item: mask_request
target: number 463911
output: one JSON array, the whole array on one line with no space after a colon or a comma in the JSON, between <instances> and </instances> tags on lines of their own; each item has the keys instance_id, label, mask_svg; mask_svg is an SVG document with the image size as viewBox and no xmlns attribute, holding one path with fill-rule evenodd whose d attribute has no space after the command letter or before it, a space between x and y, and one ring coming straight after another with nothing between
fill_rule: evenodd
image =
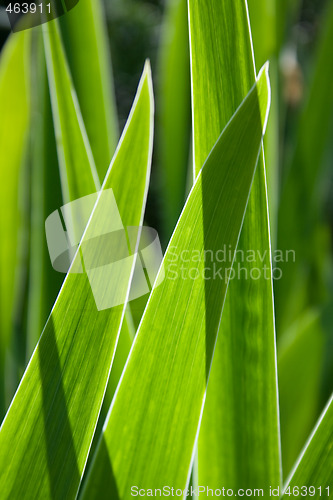
<instances>
[{"instance_id":1,"label":"number 463911","mask_svg":"<svg viewBox=\"0 0 333 500\"><path fill-rule=\"evenodd\" d=\"M29 13L33 14L37 12L40 13L46 13L51 14L51 3L46 4L40 3L41 4L33 3L22 3L24 4L16 3L11 3L7 6L6 11L11 14L13 13L16 14L24 14Z\"/></svg>"},{"instance_id":2,"label":"number 463911","mask_svg":"<svg viewBox=\"0 0 333 500\"><path fill-rule=\"evenodd\" d=\"M318 497L319 496L330 496L330 487L328 486L324 488L320 487L310 486L303 486L301 487L297 486L293 486L295 487L288 486L286 490L284 491L284 495L289 496L301 496L305 497L309 496L313 497L314 496Z\"/></svg>"}]
</instances>

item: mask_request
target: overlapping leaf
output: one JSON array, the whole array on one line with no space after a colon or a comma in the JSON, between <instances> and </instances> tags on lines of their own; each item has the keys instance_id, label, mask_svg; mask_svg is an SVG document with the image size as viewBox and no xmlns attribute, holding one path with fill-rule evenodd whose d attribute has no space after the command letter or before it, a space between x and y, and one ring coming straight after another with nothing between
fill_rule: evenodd
<instances>
[{"instance_id":1,"label":"overlapping leaf","mask_svg":"<svg viewBox=\"0 0 333 500\"><path fill-rule=\"evenodd\" d=\"M53 114L55 131L58 138L57 146L62 185L63 198L73 201L88 194L94 193L100 189L99 179L85 125L67 60L57 22L55 21L44 30L44 40L48 73L48 79L51 92ZM98 124L94 123L95 136L101 130L101 136L95 147L95 153L101 161L102 157L111 159L111 148L108 141L103 140L103 119ZM128 342L133 338L131 313L128 306L123 323L121 335L123 339L119 346L128 346ZM65 21L73 24L72 43L77 43L74 34L80 38L78 31L79 27L77 18ZM89 24L86 14L89 5L89 1L80 6L80 14L85 16L86 23L83 25ZM91 123L92 118L88 112L86 117L87 123ZM101 108L103 103L97 101L95 108ZM114 386L119 378L111 382ZM89 60L90 64L93 57L91 53ZM93 73L93 67L89 70ZM70 126L70 138L68 136ZM119 356L122 360L122 352ZM89 19L92 25L93 20Z\"/></svg>"},{"instance_id":2,"label":"overlapping leaf","mask_svg":"<svg viewBox=\"0 0 333 500\"><path fill-rule=\"evenodd\" d=\"M48 498L74 498L84 469L106 386L123 313L123 305L98 312L86 275L69 273L7 415L0 432L0 486L3 498L20 498L24 496ZM150 70L146 66L129 120L102 189L112 188L124 226L141 224L143 217L142 209L146 199L152 148L153 107ZM101 206L102 190L95 207L87 232L102 231L108 226L110 213Z\"/></svg>"},{"instance_id":3,"label":"overlapping leaf","mask_svg":"<svg viewBox=\"0 0 333 500\"><path fill-rule=\"evenodd\" d=\"M228 282L227 268L232 262L219 267L214 279L209 279L216 270L218 263L215 257L222 244L230 245L232 256L236 247L262 139L262 128L267 115L269 96L269 85L267 71L263 71L258 81L223 132L203 167L191 192L169 245L157 280L164 278L161 284L153 289L116 394L110 409L110 413L83 494L83 498L131 498L131 485L137 485L141 488L160 488L165 485L185 489L189 477L194 448L204 401L208 376ZM210 248L210 259L202 252Z\"/></svg>"},{"instance_id":4,"label":"overlapping leaf","mask_svg":"<svg viewBox=\"0 0 333 500\"><path fill-rule=\"evenodd\" d=\"M274 485L278 486L280 481L280 462L275 347L275 337L268 219L265 174L262 154L255 176L234 265L234 274L229 287L217 341L198 444L198 484L218 489L222 483L230 488L263 488ZM238 101L244 97L255 78L254 65L246 6L246 2L213 1L203 4L196 0L189 1L191 44L195 174L197 174L212 145L236 108ZM226 259L229 251L228 246L220 246Z\"/></svg>"}]
</instances>

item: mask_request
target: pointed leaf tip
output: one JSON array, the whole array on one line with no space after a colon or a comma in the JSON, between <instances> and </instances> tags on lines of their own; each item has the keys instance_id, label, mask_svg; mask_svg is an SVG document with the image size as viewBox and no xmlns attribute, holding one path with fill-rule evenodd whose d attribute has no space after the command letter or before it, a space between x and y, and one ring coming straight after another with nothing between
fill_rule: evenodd
<instances>
[{"instance_id":1,"label":"pointed leaf tip","mask_svg":"<svg viewBox=\"0 0 333 500\"><path fill-rule=\"evenodd\" d=\"M267 61L260 70L258 75L256 79L257 84L258 100L259 98L261 117L262 123L262 127L263 135L265 134L271 103L271 90L269 72L269 61Z\"/></svg>"}]
</instances>

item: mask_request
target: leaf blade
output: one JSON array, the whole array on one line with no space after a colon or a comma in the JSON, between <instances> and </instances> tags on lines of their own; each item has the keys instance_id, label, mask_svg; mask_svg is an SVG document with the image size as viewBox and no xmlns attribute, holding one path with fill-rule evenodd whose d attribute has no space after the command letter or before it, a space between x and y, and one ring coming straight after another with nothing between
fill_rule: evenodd
<instances>
[{"instance_id":1,"label":"leaf blade","mask_svg":"<svg viewBox=\"0 0 333 500\"><path fill-rule=\"evenodd\" d=\"M190 66L188 32L187 7L187 0L169 0L166 6L165 19L162 28L162 38L159 56L159 84L160 107L159 114L158 155L161 172L164 182L164 188L163 192L164 202L163 208L165 232L168 242L183 207L185 199L187 168L189 156L190 144Z\"/></svg>"},{"instance_id":2,"label":"leaf blade","mask_svg":"<svg viewBox=\"0 0 333 500\"><path fill-rule=\"evenodd\" d=\"M317 419L320 406L321 375L324 357L325 338L322 325L322 316L317 310L309 310L284 333L279 344L278 358L279 391L281 414L281 434L284 477L288 476L312 429Z\"/></svg>"},{"instance_id":3,"label":"leaf blade","mask_svg":"<svg viewBox=\"0 0 333 500\"><path fill-rule=\"evenodd\" d=\"M296 487L308 487L320 488L324 491L327 486L330 486L332 471L331 467L333 452L332 444L333 440L332 428L333 410L332 398L331 397L320 417L308 441L301 454L295 467L287 481L284 491L290 486L291 492ZM281 498L285 498L298 495L283 494Z\"/></svg>"},{"instance_id":4,"label":"leaf blade","mask_svg":"<svg viewBox=\"0 0 333 500\"><path fill-rule=\"evenodd\" d=\"M100 181L102 182L115 150L119 136L110 53L108 42L104 8L101 0L81 0L74 9L60 19L65 48L68 61L86 129L99 176Z\"/></svg>"},{"instance_id":5,"label":"leaf blade","mask_svg":"<svg viewBox=\"0 0 333 500\"><path fill-rule=\"evenodd\" d=\"M62 44L60 32L57 19L43 27L43 34L53 114L61 178L63 197L65 203L93 193L100 187L99 179L79 105Z\"/></svg>"},{"instance_id":6,"label":"leaf blade","mask_svg":"<svg viewBox=\"0 0 333 500\"><path fill-rule=\"evenodd\" d=\"M0 88L1 110L0 133L0 169L2 181L0 191L0 220L1 234L6 236L1 238L0 253L1 270L0 277L0 316L1 328L0 351L0 370L1 374L0 395L0 416L4 415L6 407L4 382L5 376L4 367L6 354L13 330L13 318L16 299L15 273L18 257L17 252L19 241L19 232L22 225L22 208L18 203L20 186L22 182L23 167L28 139L28 129L30 117L30 105L29 101L30 85L29 62L30 34L25 32L10 36L1 53L0 70Z\"/></svg>"}]
</instances>

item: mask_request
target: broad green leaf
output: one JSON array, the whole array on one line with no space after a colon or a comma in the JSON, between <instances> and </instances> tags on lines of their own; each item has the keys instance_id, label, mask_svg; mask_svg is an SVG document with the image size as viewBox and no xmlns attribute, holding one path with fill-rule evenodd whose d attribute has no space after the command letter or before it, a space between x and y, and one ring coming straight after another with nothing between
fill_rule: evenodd
<instances>
[{"instance_id":1,"label":"broad green leaf","mask_svg":"<svg viewBox=\"0 0 333 500\"><path fill-rule=\"evenodd\" d=\"M188 482L213 353L228 282L228 268L233 262L219 264L215 257L222 244L230 245L232 257L236 248L261 143L263 126L268 112L269 85L267 67L220 137L203 167L189 196L165 255L164 260L144 314L121 380L111 406L109 415L82 498L131 498L131 486L136 485L142 488L160 488L164 485L184 489ZM211 276L217 267L221 274L214 279L203 279L204 274ZM210 249L211 253L205 260L204 249Z\"/></svg>"},{"instance_id":2,"label":"broad green leaf","mask_svg":"<svg viewBox=\"0 0 333 500\"><path fill-rule=\"evenodd\" d=\"M129 315L127 310L122 326L117 345L113 361L108 383L103 402L98 422L93 439L84 475L80 487L80 492L85 486L86 481L89 474L90 470L97 447L103 430L103 426L107 416L108 411L117 387L131 348L135 333L134 325L130 324L131 315Z\"/></svg>"},{"instance_id":3,"label":"broad green leaf","mask_svg":"<svg viewBox=\"0 0 333 500\"><path fill-rule=\"evenodd\" d=\"M166 5L165 19L162 28L162 35L160 44L159 63L159 93L160 107L158 115L159 119L157 155L163 181L163 193L164 203L163 210L165 235L168 241L171 235L183 207L185 199L187 169L190 145L190 61L189 54L187 0L169 0Z\"/></svg>"},{"instance_id":4,"label":"broad green leaf","mask_svg":"<svg viewBox=\"0 0 333 500\"><path fill-rule=\"evenodd\" d=\"M4 385L4 369L5 355L13 330L13 321L16 287L19 238L19 232L22 227L22 212L24 208L19 204L19 187L23 180L23 173L22 169L27 145L30 110L29 94L30 90L29 58L30 40L29 31L10 36L2 51L0 61L0 105L1 109L0 132L0 171L1 175L0 192L0 232L1 236L0 253L0 327L1 331L0 342L0 417L4 415L5 408Z\"/></svg>"},{"instance_id":5,"label":"broad green leaf","mask_svg":"<svg viewBox=\"0 0 333 500\"><path fill-rule=\"evenodd\" d=\"M89 141L76 95L57 23L56 21L44 31L44 40L46 52L46 58L48 69L48 77L51 95L55 130L58 138L58 154L60 169L62 176L62 185L63 199L73 201L88 194L94 193L100 189L100 185ZM123 326L121 345L126 345L130 337L129 324L132 320L129 308L127 308ZM108 150L108 145L104 143L104 150ZM140 206L138 214L142 212ZM112 382L113 386L118 380ZM120 355L121 360L124 355ZM69 126L71 131L69 135Z\"/></svg>"},{"instance_id":6,"label":"broad green leaf","mask_svg":"<svg viewBox=\"0 0 333 500\"><path fill-rule=\"evenodd\" d=\"M312 496L313 498L328 497L326 488L330 487L329 494L331 494L332 488L332 472L333 450L333 398L330 399L328 403L317 423L314 430L301 454L297 464L285 486L286 493L280 497L286 499L296 497L300 497L300 492L308 498ZM291 495L287 494L287 490L291 492Z\"/></svg>"},{"instance_id":7,"label":"broad green leaf","mask_svg":"<svg viewBox=\"0 0 333 500\"><path fill-rule=\"evenodd\" d=\"M102 0L81 0L73 9L61 18L60 22L64 38L66 52L77 95L100 180L103 180L117 144L118 138L118 125L113 85L110 52L108 43L104 9Z\"/></svg>"},{"instance_id":8,"label":"broad green leaf","mask_svg":"<svg viewBox=\"0 0 333 500\"><path fill-rule=\"evenodd\" d=\"M318 311L311 310L306 312L282 337L279 343L278 356L279 396L280 404L283 469L285 477L289 474L315 423L320 406L320 395L322 368L324 356L324 334L321 322L322 318Z\"/></svg>"},{"instance_id":9,"label":"broad green leaf","mask_svg":"<svg viewBox=\"0 0 333 500\"><path fill-rule=\"evenodd\" d=\"M105 394L98 422L89 454L88 460L84 476L80 487L80 491L85 487L85 483L89 474L95 453L98 446L104 423L107 417L108 411L124 368L132 345L135 334L134 325L130 323L132 318L127 309L120 333L115 354L113 361L108 384Z\"/></svg>"},{"instance_id":10,"label":"broad green leaf","mask_svg":"<svg viewBox=\"0 0 333 500\"><path fill-rule=\"evenodd\" d=\"M44 33L49 80L53 105L54 124L58 138L58 151L59 163L63 162L62 169L67 173L63 178L63 197L68 193L70 202L89 193L93 193L100 189L89 141L86 135L85 128L73 85L69 68L58 28L56 24L53 30L47 29ZM134 332L130 331L132 321L130 309L128 305L122 325L113 366L110 376L109 383L106 391L99 421L104 421L116 387L129 352L131 343L134 337ZM76 128L72 127L71 142L67 141L68 123L76 123ZM92 447L93 451L101 429L97 427ZM108 150L108 144L104 144L100 141L99 147L104 146L104 150ZM79 165L77 161L78 152L83 160ZM87 125L91 117L87 116ZM71 154L74 149L75 155Z\"/></svg>"},{"instance_id":11,"label":"broad green leaf","mask_svg":"<svg viewBox=\"0 0 333 500\"><path fill-rule=\"evenodd\" d=\"M276 369L274 315L273 307L269 233L264 162L261 154L255 176L234 263L234 274L229 287L218 336L198 443L198 484L218 489L222 484L229 488L261 488L280 484L280 456ZM200 166L206 157L220 130L228 122L238 103L246 94L255 78L246 2L214 1L203 4L197 0L189 0L191 46L195 175L199 172ZM227 246L220 247L226 258L229 250Z\"/></svg>"},{"instance_id":12,"label":"broad green leaf","mask_svg":"<svg viewBox=\"0 0 333 500\"><path fill-rule=\"evenodd\" d=\"M331 83L333 76L333 61L331 56L333 41L333 6L331 3L326 6L324 26L322 30L314 66L313 78L298 127L295 148L287 170L285 182L281 194L279 215L278 246L283 251L291 249L295 251L296 261L282 263L284 279L277 282L275 289L278 331L282 332L305 310L321 302L325 288L326 271L322 269L322 263L330 251L330 237L327 229L318 226L318 222L322 209L324 171L323 167L325 154L328 142L333 109L333 95Z\"/></svg>"},{"instance_id":13,"label":"broad green leaf","mask_svg":"<svg viewBox=\"0 0 333 500\"><path fill-rule=\"evenodd\" d=\"M2 498L19 499L23 497L58 498L75 498L87 458L103 398L124 310L122 305L100 311L96 307L91 287L86 274L75 274L69 273L9 410L1 428L0 437L0 486ZM126 127L100 193L80 247L94 234L103 234L109 226L110 214L101 201L105 189L112 188L124 226L141 225L143 220L142 208L146 198L152 150L153 104L150 69L147 65ZM110 281L104 271L98 275L102 278L101 288L116 286L117 280ZM72 267L77 265L78 253Z\"/></svg>"}]
</instances>

